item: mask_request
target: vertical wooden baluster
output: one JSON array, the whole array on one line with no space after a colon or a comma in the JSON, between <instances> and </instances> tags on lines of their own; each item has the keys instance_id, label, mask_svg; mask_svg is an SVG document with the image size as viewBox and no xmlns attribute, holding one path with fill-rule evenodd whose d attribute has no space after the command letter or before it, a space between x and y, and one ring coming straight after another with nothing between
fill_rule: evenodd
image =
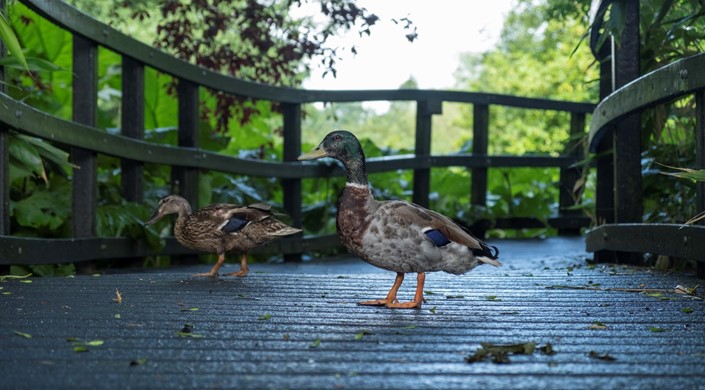
<instances>
[{"instance_id":1,"label":"vertical wooden baluster","mask_svg":"<svg viewBox=\"0 0 705 390\"><path fill-rule=\"evenodd\" d=\"M559 216L566 217L578 216L582 214L580 210L570 208L577 204L576 199L576 195L574 192L575 186L582 174L582 167L562 167L560 171ZM573 156L578 161L582 160L584 155L583 147L582 143L585 131L585 114L581 113L571 113L570 124L570 137L566 144L564 151L564 155ZM558 228L558 235L580 235L580 228Z\"/></svg>"},{"instance_id":2,"label":"vertical wooden baluster","mask_svg":"<svg viewBox=\"0 0 705 390\"><path fill-rule=\"evenodd\" d=\"M121 132L124 136L141 140L144 138L144 65L129 57L123 55L122 74L122 81L123 85L121 115ZM143 202L143 164L137 161L127 160L121 160L121 184L123 197L129 202Z\"/></svg>"},{"instance_id":3,"label":"vertical wooden baluster","mask_svg":"<svg viewBox=\"0 0 705 390\"><path fill-rule=\"evenodd\" d=\"M72 228L74 237L93 237L96 233L97 191L97 152L80 148L71 147L71 161L80 168L73 170ZM73 103L72 110L74 122L92 126L96 126L97 106L97 73L98 49L97 44L84 37L73 35Z\"/></svg>"},{"instance_id":4,"label":"vertical wooden baluster","mask_svg":"<svg viewBox=\"0 0 705 390\"><path fill-rule=\"evenodd\" d=\"M9 156L9 127L4 124L0 124L0 235L10 235L10 229L9 206L10 195ZM0 65L0 92L6 93L6 87L5 83L6 79L5 68ZM4 58L6 51L5 45L0 40L0 58ZM5 0L0 0L0 11L6 16L6 7Z\"/></svg>"},{"instance_id":5,"label":"vertical wooden baluster","mask_svg":"<svg viewBox=\"0 0 705 390\"><path fill-rule=\"evenodd\" d=\"M425 100L423 101L417 101L416 129L415 136L415 155L417 159L430 163L431 149L432 119L433 114L442 114L442 102L438 100ZM429 204L430 184L430 167L419 168L414 170L413 187L413 202L427 208Z\"/></svg>"},{"instance_id":6,"label":"vertical wooden baluster","mask_svg":"<svg viewBox=\"0 0 705 390\"><path fill-rule=\"evenodd\" d=\"M643 214L643 201L641 167L641 113L636 113L629 116L618 123L613 138L615 173L615 219L617 223L641 223ZM620 88L640 76L639 1L626 1L625 6L625 21L621 39L616 54L617 63L615 77L616 87ZM643 260L643 255L635 253L618 253L619 262L631 264L640 264Z\"/></svg>"},{"instance_id":7,"label":"vertical wooden baluster","mask_svg":"<svg viewBox=\"0 0 705 390\"><path fill-rule=\"evenodd\" d=\"M301 104L297 103L282 103L283 117L283 136L284 140L283 153L283 159L285 162L290 161L297 161L297 157L301 154L301 139L302 135L301 116ZM301 179L282 179L284 209L292 219L293 226L301 228L302 224L302 183ZM284 254L284 260L291 262L301 261L302 253Z\"/></svg>"},{"instance_id":8,"label":"vertical wooden baluster","mask_svg":"<svg viewBox=\"0 0 705 390\"><path fill-rule=\"evenodd\" d=\"M473 104L473 130L472 153L475 156L487 156L488 152L489 122L489 106L485 104ZM474 206L486 207L486 202L488 186L488 167L476 167L471 169L471 205ZM484 224L477 224L472 233L480 238L484 238L488 225ZM473 223L475 223L479 221L467 221Z\"/></svg>"},{"instance_id":9,"label":"vertical wooden baluster","mask_svg":"<svg viewBox=\"0 0 705 390\"><path fill-rule=\"evenodd\" d=\"M187 80L179 79L177 88L178 98L178 146L197 148L199 145L198 139L199 107L199 90L197 85ZM199 208L199 172L197 168L172 166L172 191L187 199L191 205L193 209ZM197 261L197 255L187 255L183 256L172 256L171 263L193 263Z\"/></svg>"},{"instance_id":10,"label":"vertical wooden baluster","mask_svg":"<svg viewBox=\"0 0 705 390\"><path fill-rule=\"evenodd\" d=\"M696 169L705 170L705 90L700 89L695 93L696 115L696 126L695 130L696 150ZM697 182L696 185L697 196L696 201L696 212L701 213L705 212L705 182ZM697 261L697 275L701 278L705 278L705 261ZM705 220L700 220L699 224L705 224Z\"/></svg>"},{"instance_id":11,"label":"vertical wooden baluster","mask_svg":"<svg viewBox=\"0 0 705 390\"><path fill-rule=\"evenodd\" d=\"M599 142L596 149L596 179L595 202L595 212L598 225L614 223L615 212L614 183L614 173L613 148L614 129L609 129ZM601 100L608 96L614 90L613 72L614 56L611 44L605 44L601 49L599 54L600 60L600 78L599 91ZM595 252L594 256L594 260L600 262L612 262L616 261L616 252L604 250Z\"/></svg>"}]
</instances>

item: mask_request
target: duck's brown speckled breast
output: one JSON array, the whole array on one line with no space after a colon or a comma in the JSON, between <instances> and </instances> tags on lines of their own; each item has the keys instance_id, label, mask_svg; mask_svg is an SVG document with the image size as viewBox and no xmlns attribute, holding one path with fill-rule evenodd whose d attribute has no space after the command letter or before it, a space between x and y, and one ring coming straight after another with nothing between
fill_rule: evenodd
<instances>
[{"instance_id":1,"label":"duck's brown speckled breast","mask_svg":"<svg viewBox=\"0 0 705 390\"><path fill-rule=\"evenodd\" d=\"M364 258L361 248L363 237L370 225L371 221L371 212L370 208L375 208L376 201L372 197L368 187L362 187L346 186L339 201L338 207L336 224L339 237L346 248L353 253Z\"/></svg>"}]
</instances>

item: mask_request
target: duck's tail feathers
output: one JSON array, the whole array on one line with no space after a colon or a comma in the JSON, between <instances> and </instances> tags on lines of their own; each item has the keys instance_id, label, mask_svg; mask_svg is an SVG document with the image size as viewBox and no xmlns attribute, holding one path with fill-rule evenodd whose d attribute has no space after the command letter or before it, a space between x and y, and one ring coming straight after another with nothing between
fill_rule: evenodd
<instances>
[{"instance_id":1,"label":"duck's tail feathers","mask_svg":"<svg viewBox=\"0 0 705 390\"><path fill-rule=\"evenodd\" d=\"M481 249L473 249L473 254L475 255L476 259L484 263L492 265L498 267L503 264L498 260L499 253L499 249L495 246L491 246L484 243L480 242Z\"/></svg>"}]
</instances>

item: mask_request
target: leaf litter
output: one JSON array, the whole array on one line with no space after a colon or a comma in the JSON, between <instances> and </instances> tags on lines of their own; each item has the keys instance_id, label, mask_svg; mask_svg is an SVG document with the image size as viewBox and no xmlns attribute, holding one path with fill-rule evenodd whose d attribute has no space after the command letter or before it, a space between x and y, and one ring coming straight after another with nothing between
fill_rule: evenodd
<instances>
[{"instance_id":1,"label":"leaf litter","mask_svg":"<svg viewBox=\"0 0 705 390\"><path fill-rule=\"evenodd\" d=\"M548 355L552 355L556 353L551 344L547 343L537 348L536 342L531 342L515 344L496 344L483 342L485 343L480 343L481 347L477 349L473 355L465 357L465 361L470 363L490 361L495 364L510 363L509 355L532 355L537 350L543 354Z\"/></svg>"}]
</instances>

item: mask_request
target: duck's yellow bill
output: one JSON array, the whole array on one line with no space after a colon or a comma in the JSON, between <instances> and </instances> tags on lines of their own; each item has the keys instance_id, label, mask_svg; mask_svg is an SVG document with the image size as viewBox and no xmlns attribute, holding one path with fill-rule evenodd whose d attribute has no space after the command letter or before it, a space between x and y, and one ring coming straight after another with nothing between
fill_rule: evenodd
<instances>
[{"instance_id":1,"label":"duck's yellow bill","mask_svg":"<svg viewBox=\"0 0 705 390\"><path fill-rule=\"evenodd\" d=\"M298 157L299 162L300 161L307 160L311 160L324 157L328 156L324 149L319 146L311 151L303 154Z\"/></svg>"}]
</instances>

